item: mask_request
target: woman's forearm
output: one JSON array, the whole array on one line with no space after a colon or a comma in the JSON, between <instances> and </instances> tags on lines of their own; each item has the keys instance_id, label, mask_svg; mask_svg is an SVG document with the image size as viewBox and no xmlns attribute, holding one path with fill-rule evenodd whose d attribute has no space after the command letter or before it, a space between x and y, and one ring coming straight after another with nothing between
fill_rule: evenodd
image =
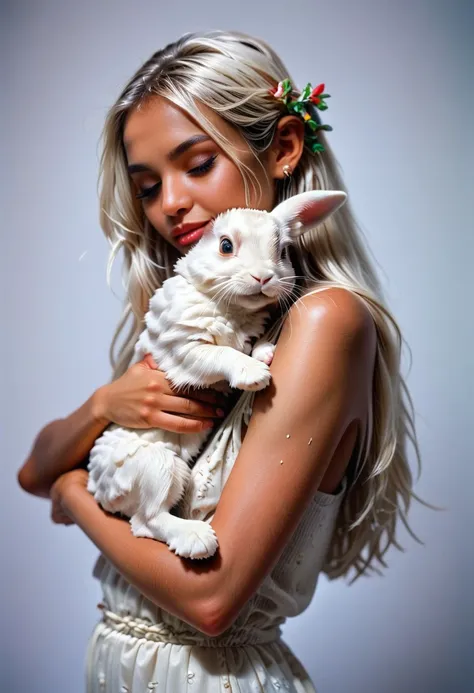
<instances>
[{"instance_id":1,"label":"woman's forearm","mask_svg":"<svg viewBox=\"0 0 474 693\"><path fill-rule=\"evenodd\" d=\"M103 416L101 404L101 388L99 388L87 401L67 417L50 422L38 433L29 456L19 471L17 479L24 490L34 495L48 497L51 486L60 475L74 468L86 457L92 448L95 441L110 422Z\"/></svg>"},{"instance_id":2,"label":"woman's forearm","mask_svg":"<svg viewBox=\"0 0 474 693\"><path fill-rule=\"evenodd\" d=\"M81 528L99 549L125 578L152 602L210 636L217 635L216 626L219 622L220 616L218 609L213 608L216 603L216 586L219 582L220 560L194 561L178 557L163 543L152 539L135 537L132 533L129 522L105 512L85 488L73 487L62 500L68 514L77 526Z\"/></svg>"}]
</instances>

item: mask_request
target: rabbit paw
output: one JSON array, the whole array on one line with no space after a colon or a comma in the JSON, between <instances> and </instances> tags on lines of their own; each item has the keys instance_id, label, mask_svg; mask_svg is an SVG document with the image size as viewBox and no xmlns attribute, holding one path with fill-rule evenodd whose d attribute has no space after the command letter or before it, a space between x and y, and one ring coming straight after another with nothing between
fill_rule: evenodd
<instances>
[{"instance_id":1,"label":"rabbit paw","mask_svg":"<svg viewBox=\"0 0 474 693\"><path fill-rule=\"evenodd\" d=\"M137 537L151 538L153 539L155 538L151 529L147 526L145 522L142 521L135 515L130 518L131 531L133 535Z\"/></svg>"},{"instance_id":2,"label":"rabbit paw","mask_svg":"<svg viewBox=\"0 0 474 693\"><path fill-rule=\"evenodd\" d=\"M187 558L200 559L210 557L216 552L218 545L217 537L210 524L199 520L186 520L186 531L181 531L168 541L168 546L176 555Z\"/></svg>"},{"instance_id":3,"label":"rabbit paw","mask_svg":"<svg viewBox=\"0 0 474 693\"><path fill-rule=\"evenodd\" d=\"M272 362L275 349L276 345L269 343L262 343L256 345L253 350L251 356L256 359L265 363L269 366Z\"/></svg>"},{"instance_id":4,"label":"rabbit paw","mask_svg":"<svg viewBox=\"0 0 474 693\"><path fill-rule=\"evenodd\" d=\"M247 391L256 391L264 389L269 383L271 379L271 375L268 365L257 359L251 359L230 381L230 386Z\"/></svg>"}]
</instances>

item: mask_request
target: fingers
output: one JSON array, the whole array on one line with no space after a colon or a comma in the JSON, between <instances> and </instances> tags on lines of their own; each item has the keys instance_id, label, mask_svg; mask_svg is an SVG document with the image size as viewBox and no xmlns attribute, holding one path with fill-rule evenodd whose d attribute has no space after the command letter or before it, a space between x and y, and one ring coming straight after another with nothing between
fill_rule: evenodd
<instances>
[{"instance_id":1,"label":"fingers","mask_svg":"<svg viewBox=\"0 0 474 693\"><path fill-rule=\"evenodd\" d=\"M228 402L227 398L222 393L218 392L208 389L192 389L188 394L189 398L207 403L214 404L222 406Z\"/></svg>"},{"instance_id":2,"label":"fingers","mask_svg":"<svg viewBox=\"0 0 474 693\"><path fill-rule=\"evenodd\" d=\"M210 389L190 388L192 387L180 388L174 388L166 379L166 385L162 390L163 394L190 400L194 400L208 404L219 406L225 406L228 400L224 394Z\"/></svg>"},{"instance_id":3,"label":"fingers","mask_svg":"<svg viewBox=\"0 0 474 693\"><path fill-rule=\"evenodd\" d=\"M224 394L209 388L187 387L179 388L174 386L167 380L166 375L155 362L151 354L146 354L141 363L145 365L149 368L157 371L156 376L153 375L148 387L152 391L159 391L166 395L182 397L199 401L210 404L224 405L229 401Z\"/></svg>"},{"instance_id":4,"label":"fingers","mask_svg":"<svg viewBox=\"0 0 474 693\"><path fill-rule=\"evenodd\" d=\"M157 418L156 426L176 433L198 433L213 428L214 422L210 419L202 419L202 420L177 416L161 411Z\"/></svg>"},{"instance_id":5,"label":"fingers","mask_svg":"<svg viewBox=\"0 0 474 693\"><path fill-rule=\"evenodd\" d=\"M224 414L224 410L215 406L183 397L162 395L161 407L163 412L174 414L185 414L192 417L199 418L221 418Z\"/></svg>"},{"instance_id":6,"label":"fingers","mask_svg":"<svg viewBox=\"0 0 474 693\"><path fill-rule=\"evenodd\" d=\"M180 388L172 386L168 384L171 390L165 394L167 394L199 401L206 403L222 406L228 403L228 399L224 393L208 388L201 388L188 386Z\"/></svg>"},{"instance_id":7,"label":"fingers","mask_svg":"<svg viewBox=\"0 0 474 693\"><path fill-rule=\"evenodd\" d=\"M151 354L147 353L145 356L142 360L149 368L156 370L158 369L158 365L155 362Z\"/></svg>"},{"instance_id":8,"label":"fingers","mask_svg":"<svg viewBox=\"0 0 474 693\"><path fill-rule=\"evenodd\" d=\"M73 525L75 524L70 518L65 515L59 517L58 523L67 526Z\"/></svg>"},{"instance_id":9,"label":"fingers","mask_svg":"<svg viewBox=\"0 0 474 693\"><path fill-rule=\"evenodd\" d=\"M75 524L70 517L63 513L53 504L51 510L51 519L53 523L67 525L67 526Z\"/></svg>"}]
</instances>

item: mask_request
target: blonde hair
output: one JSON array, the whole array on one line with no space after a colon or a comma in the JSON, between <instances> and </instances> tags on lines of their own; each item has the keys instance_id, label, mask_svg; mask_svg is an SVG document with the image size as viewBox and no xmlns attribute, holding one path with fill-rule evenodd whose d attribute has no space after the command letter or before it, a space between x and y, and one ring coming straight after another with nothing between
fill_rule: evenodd
<instances>
[{"instance_id":1,"label":"blonde hair","mask_svg":"<svg viewBox=\"0 0 474 693\"><path fill-rule=\"evenodd\" d=\"M130 362L136 341L144 325L144 317L151 296L172 273L178 253L153 230L131 189L122 138L125 118L132 109L138 109L154 96L163 96L190 114L234 162L241 172L248 201L250 187L257 185L250 170L240 162L231 144L197 107L196 102L206 105L238 130L258 162L272 141L278 121L284 113L284 105L269 97L268 90L287 77L295 84L283 63L266 42L239 32L212 31L200 34L188 34L152 55L131 79L107 115L102 135L103 149L100 164L100 223L111 245L108 273L119 250L123 249L126 280L126 301L123 315L111 344L110 355L114 379L124 373ZM324 223L302 237L293 249L299 272L305 279L304 294L330 287L344 288L356 294L364 301L376 325L377 341L372 401L368 403L369 424L358 451L357 467L349 483L323 570L330 579L346 575L352 567L356 573L352 581L371 571L379 573L376 562L386 567L383 556L392 544L403 551L394 536L399 517L414 539L421 543L408 526L407 515L412 497L427 506L412 490L413 482L407 458L406 443L412 443L420 475L421 464L415 429L412 401L400 371L401 352L404 341L397 323L385 305L380 286L348 202ZM277 203L295 194L314 189L345 190L336 161L323 131L318 136L326 151L315 155L306 148L290 180L277 183ZM132 323L116 358L114 352L118 338L131 316Z\"/></svg>"}]
</instances>

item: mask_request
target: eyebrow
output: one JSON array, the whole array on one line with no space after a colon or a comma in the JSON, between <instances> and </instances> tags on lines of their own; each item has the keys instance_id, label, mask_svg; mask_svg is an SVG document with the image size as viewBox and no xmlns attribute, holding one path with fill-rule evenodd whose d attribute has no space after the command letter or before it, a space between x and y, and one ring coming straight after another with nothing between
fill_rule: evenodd
<instances>
[{"instance_id":1,"label":"eyebrow","mask_svg":"<svg viewBox=\"0 0 474 693\"><path fill-rule=\"evenodd\" d=\"M207 135L201 134L192 136L171 150L167 156L168 161L173 161L190 148L196 144L206 141L210 141L212 139ZM130 174L134 173L151 171L152 169L144 163L130 164L127 169Z\"/></svg>"}]
</instances>

